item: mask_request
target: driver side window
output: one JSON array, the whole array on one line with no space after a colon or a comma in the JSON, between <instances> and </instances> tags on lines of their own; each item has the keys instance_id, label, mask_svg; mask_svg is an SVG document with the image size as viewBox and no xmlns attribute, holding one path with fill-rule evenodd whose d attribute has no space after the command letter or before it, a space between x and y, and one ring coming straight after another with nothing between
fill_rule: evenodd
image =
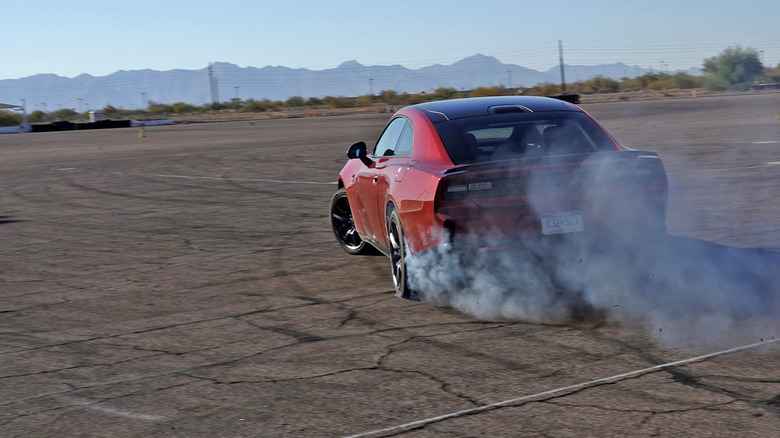
<instances>
[{"instance_id":1,"label":"driver side window","mask_svg":"<svg viewBox=\"0 0 780 438\"><path fill-rule=\"evenodd\" d=\"M401 147L404 150L399 150L399 139L403 138L406 139L411 137L411 125L404 117L398 117L390 122L390 123L382 134L377 142L373 155L377 157L389 157L397 155L405 155L410 153L411 148L406 146L407 141L403 141Z\"/></svg>"}]
</instances>

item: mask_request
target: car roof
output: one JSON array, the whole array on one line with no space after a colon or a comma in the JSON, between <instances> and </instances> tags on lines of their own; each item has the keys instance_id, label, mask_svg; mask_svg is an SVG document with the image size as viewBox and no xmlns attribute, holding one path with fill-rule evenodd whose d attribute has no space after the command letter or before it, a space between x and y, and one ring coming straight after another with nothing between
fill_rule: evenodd
<instances>
[{"instance_id":1,"label":"car roof","mask_svg":"<svg viewBox=\"0 0 780 438\"><path fill-rule=\"evenodd\" d=\"M532 112L555 111L581 111L578 107L566 102L553 98L530 96L495 96L491 97L483 97L467 98L428 102L410 106L419 110L429 117L433 123L449 120L472 117L485 116L491 114L507 112Z\"/></svg>"}]
</instances>

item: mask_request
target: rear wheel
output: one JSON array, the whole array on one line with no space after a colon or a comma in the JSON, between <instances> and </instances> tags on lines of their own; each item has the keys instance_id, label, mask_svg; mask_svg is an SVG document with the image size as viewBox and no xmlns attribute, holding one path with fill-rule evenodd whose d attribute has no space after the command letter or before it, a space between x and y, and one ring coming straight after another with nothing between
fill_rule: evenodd
<instances>
[{"instance_id":1,"label":"rear wheel","mask_svg":"<svg viewBox=\"0 0 780 438\"><path fill-rule=\"evenodd\" d=\"M399 214L394 207L390 206L387 215L389 249L390 253L391 269L395 290L395 294L399 297L412 300L419 300L418 294L409 287L406 260L406 242L404 233Z\"/></svg>"},{"instance_id":2,"label":"rear wheel","mask_svg":"<svg viewBox=\"0 0 780 438\"><path fill-rule=\"evenodd\" d=\"M332 197L330 205L330 219L333 231L337 241L344 250L348 253L354 255L373 254L375 249L361 239L356 229L345 189L341 188Z\"/></svg>"}]
</instances>

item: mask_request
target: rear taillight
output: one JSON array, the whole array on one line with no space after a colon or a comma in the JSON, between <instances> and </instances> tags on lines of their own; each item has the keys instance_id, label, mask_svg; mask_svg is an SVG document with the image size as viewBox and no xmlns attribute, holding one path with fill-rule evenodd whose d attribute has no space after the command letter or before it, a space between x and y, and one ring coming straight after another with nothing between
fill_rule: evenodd
<instances>
[{"instance_id":1,"label":"rear taillight","mask_svg":"<svg viewBox=\"0 0 780 438\"><path fill-rule=\"evenodd\" d=\"M458 193L478 191L487 190L491 190L493 185L491 181L482 181L484 182L466 183L455 183L447 185L446 189L447 193Z\"/></svg>"},{"instance_id":2,"label":"rear taillight","mask_svg":"<svg viewBox=\"0 0 780 438\"><path fill-rule=\"evenodd\" d=\"M485 180L469 181L468 179L457 177L449 178L443 180L442 199L447 200L451 200L462 199L474 196L476 193L485 194L493 189L493 182L490 180Z\"/></svg>"},{"instance_id":3,"label":"rear taillight","mask_svg":"<svg viewBox=\"0 0 780 438\"><path fill-rule=\"evenodd\" d=\"M660 160L656 159L641 159L631 162L627 162L615 167L610 176L612 180L619 183L623 182L628 183L640 183L666 179L665 171Z\"/></svg>"}]
</instances>

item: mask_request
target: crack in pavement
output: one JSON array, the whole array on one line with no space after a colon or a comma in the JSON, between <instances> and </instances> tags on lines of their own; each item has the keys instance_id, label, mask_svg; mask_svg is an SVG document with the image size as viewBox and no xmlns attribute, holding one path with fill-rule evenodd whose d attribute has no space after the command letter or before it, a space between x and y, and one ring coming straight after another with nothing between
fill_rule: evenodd
<instances>
[{"instance_id":1,"label":"crack in pavement","mask_svg":"<svg viewBox=\"0 0 780 438\"><path fill-rule=\"evenodd\" d=\"M653 366L633 371L554 389L538 393L514 398L490 404L441 415L386 428L350 435L345 438L356 438L368 436L393 436L413 430L419 430L431 425L459 417L476 415L486 412L509 407L518 407L532 402L537 403L566 397L594 387L617 384L617 383L642 377L648 374L667 371L668 368L706 361L712 358L751 349L762 347L780 340L751 344L668 363Z\"/></svg>"},{"instance_id":2,"label":"crack in pavement","mask_svg":"<svg viewBox=\"0 0 780 438\"><path fill-rule=\"evenodd\" d=\"M388 327L366 332L326 338L277 327L257 327L292 336L295 341L231 359L203 364L185 368L135 377L128 379L120 379L99 383L72 387L64 390L48 392L14 400L0 401L0 407L16 405L48 398L55 396L65 395L91 389L102 388L171 376L182 375L194 378L202 378L191 374L196 371L230 365L253 359L266 354L281 350L298 346L305 343L376 335L380 335L384 333L431 327L470 325L490 326L495 327L481 327L462 331L484 330L494 328L500 328L503 324L488 323L476 321L465 321L463 322L440 323L411 326ZM241 314L170 325L108 336L72 341L24 351L45 349L54 346L61 346L86 342L90 341L117 338L133 334L146 333L173 327L178 327L229 318L239 319L243 316L269 312L265 310L258 310ZM333 304L327 300L315 299L309 299L306 305L323 304ZM43 372L29 373L29 375L52 373L58 370L48 370ZM129 361L141 359L136 357L125 360ZM286 309L301 307L297 306L286 306ZM83 366L75 366L74 368L83 368ZM344 372L351 370L340 370Z\"/></svg>"},{"instance_id":3,"label":"crack in pavement","mask_svg":"<svg viewBox=\"0 0 780 438\"><path fill-rule=\"evenodd\" d=\"M677 367L669 367L663 370L670 374L674 381L683 385L720 395L724 395L733 399L745 402L752 407L762 409L776 416L780 417L780 407L773 406L767 401L733 391L711 384L706 383L701 380L708 376L696 376ZM597 332L591 332L591 336L605 342L609 342L618 345L622 348L633 351L637 355L645 359L649 363L658 365L664 363L661 359L652 354L649 349L643 349L637 346L629 344L619 340L606 337ZM780 381L772 379L757 379L762 383L776 383ZM732 376L726 377L731 380L737 380L741 378ZM742 379L742 381L755 381L755 379ZM773 340L766 343L775 342Z\"/></svg>"},{"instance_id":4,"label":"crack in pavement","mask_svg":"<svg viewBox=\"0 0 780 438\"><path fill-rule=\"evenodd\" d=\"M0 356L25 352L29 352L43 350L50 348L67 346L81 343L118 338L130 335L147 334L157 331L206 323L232 319L240 319L249 316L279 312L317 305L335 305L338 307L342 306L344 302L362 298L362 296L348 298L341 300L327 300L314 297L301 296L297 295L273 294L268 294L265 296L297 299L305 303L286 305L271 309L259 309L235 314L214 316L213 318L207 318L146 328L127 332L117 333L56 343L30 348L11 350L0 352ZM372 293L365 296L374 296L378 294Z\"/></svg>"}]
</instances>

